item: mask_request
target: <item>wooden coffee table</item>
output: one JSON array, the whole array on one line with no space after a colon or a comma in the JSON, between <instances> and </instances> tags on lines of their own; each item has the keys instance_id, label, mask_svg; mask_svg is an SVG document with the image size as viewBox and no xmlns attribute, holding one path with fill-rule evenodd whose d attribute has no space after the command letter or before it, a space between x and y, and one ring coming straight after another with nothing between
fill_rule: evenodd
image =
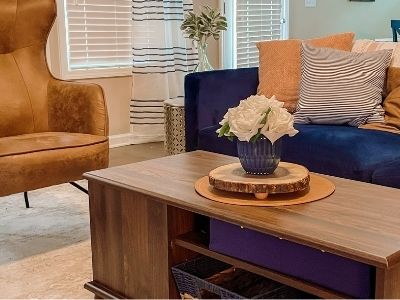
<instances>
[{"instance_id":1,"label":"wooden coffee table","mask_svg":"<svg viewBox=\"0 0 400 300\"><path fill-rule=\"evenodd\" d=\"M84 175L89 181L91 231L93 262L93 280L84 286L99 298L179 298L169 267L200 254L207 255L323 298L341 298L346 296L314 284L211 251L201 241L194 230L194 219L196 214L207 216L236 224L364 263L376 268L376 298L400 298L400 190L343 179L330 177L336 186L336 192L328 198L313 203L296 206L268 208L232 206L207 200L196 193L192 184L199 178L208 174L210 170L222 165L237 162L237 158L200 151L91 172Z\"/></svg>"}]
</instances>

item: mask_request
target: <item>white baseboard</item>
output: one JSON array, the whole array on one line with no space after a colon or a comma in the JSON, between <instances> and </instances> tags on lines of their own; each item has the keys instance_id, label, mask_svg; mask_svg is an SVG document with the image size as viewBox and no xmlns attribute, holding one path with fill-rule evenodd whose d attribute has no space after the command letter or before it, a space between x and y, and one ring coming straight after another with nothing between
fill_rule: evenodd
<instances>
[{"instance_id":1,"label":"white baseboard","mask_svg":"<svg viewBox=\"0 0 400 300\"><path fill-rule=\"evenodd\" d=\"M166 136L162 135L152 136L140 135L136 135L131 133L127 133L125 134L113 135L109 136L109 140L110 148L114 148L119 147L135 144L139 144L157 142L164 141Z\"/></svg>"},{"instance_id":2,"label":"white baseboard","mask_svg":"<svg viewBox=\"0 0 400 300\"><path fill-rule=\"evenodd\" d=\"M131 144L141 144L146 143L161 142L165 140L165 137L163 133L162 135L152 136L146 136L136 135L132 135L131 140Z\"/></svg>"},{"instance_id":3,"label":"white baseboard","mask_svg":"<svg viewBox=\"0 0 400 300\"><path fill-rule=\"evenodd\" d=\"M114 148L124 146L130 145L130 142L132 134L131 133L127 133L125 134L113 135L109 136L109 142L110 148Z\"/></svg>"}]
</instances>

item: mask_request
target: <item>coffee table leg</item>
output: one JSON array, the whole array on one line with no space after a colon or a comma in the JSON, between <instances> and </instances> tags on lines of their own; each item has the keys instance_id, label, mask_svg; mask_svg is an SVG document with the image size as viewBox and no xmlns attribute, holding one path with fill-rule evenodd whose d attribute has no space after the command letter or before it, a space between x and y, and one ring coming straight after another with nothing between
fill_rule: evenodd
<instances>
[{"instance_id":1,"label":"coffee table leg","mask_svg":"<svg viewBox=\"0 0 400 300\"><path fill-rule=\"evenodd\" d=\"M196 254L188 250L175 246L173 242L176 237L193 229L193 213L169 206L158 199L135 192L117 188L89 180L89 195L93 272L93 281L86 284L86 288L101 298L105 295L110 295L114 298L178 298L179 294L176 289L170 267L191 258Z\"/></svg>"},{"instance_id":2,"label":"coffee table leg","mask_svg":"<svg viewBox=\"0 0 400 300\"><path fill-rule=\"evenodd\" d=\"M377 268L376 273L376 288L375 297L378 299L400 299L400 264L389 269L383 269Z\"/></svg>"},{"instance_id":3,"label":"coffee table leg","mask_svg":"<svg viewBox=\"0 0 400 300\"><path fill-rule=\"evenodd\" d=\"M93 282L88 284L101 291L106 288L108 293L117 298L169 298L169 279L167 211L167 205L150 197L131 191L115 188L95 182L89 182L90 199L89 197L90 211L93 270Z\"/></svg>"}]
</instances>

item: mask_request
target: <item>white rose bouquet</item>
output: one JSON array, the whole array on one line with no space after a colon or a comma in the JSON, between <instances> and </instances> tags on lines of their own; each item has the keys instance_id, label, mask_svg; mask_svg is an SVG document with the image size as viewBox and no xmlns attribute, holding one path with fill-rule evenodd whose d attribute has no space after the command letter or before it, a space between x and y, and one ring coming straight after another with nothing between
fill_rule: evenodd
<instances>
[{"instance_id":1,"label":"white rose bouquet","mask_svg":"<svg viewBox=\"0 0 400 300\"><path fill-rule=\"evenodd\" d=\"M239 106L229 109L220 123L222 127L216 131L219 137L226 137L232 141L235 136L241 141L256 142L260 136L265 136L272 144L284 135L294 136L299 132L293 126L294 121L292 115L283 107L284 103L276 100L275 96L269 99L261 95L255 95L239 102Z\"/></svg>"}]
</instances>

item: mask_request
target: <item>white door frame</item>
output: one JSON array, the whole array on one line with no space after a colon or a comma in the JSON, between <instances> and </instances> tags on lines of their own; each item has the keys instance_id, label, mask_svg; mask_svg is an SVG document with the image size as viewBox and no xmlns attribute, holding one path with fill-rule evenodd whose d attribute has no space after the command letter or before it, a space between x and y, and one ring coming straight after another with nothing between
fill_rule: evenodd
<instances>
[{"instance_id":1,"label":"white door frame","mask_svg":"<svg viewBox=\"0 0 400 300\"><path fill-rule=\"evenodd\" d=\"M219 52L220 56L220 67L224 69L231 69L236 68L236 63L234 58L236 57L236 42L235 35L236 37L235 27L231 25L234 24L234 20L236 19L236 13L234 8L236 7L236 0L219 0L219 7L222 14L226 16L228 23L228 29L222 35L221 39ZM281 39L289 39L289 4L290 0L283 0L282 14L284 21L282 24Z\"/></svg>"}]
</instances>

